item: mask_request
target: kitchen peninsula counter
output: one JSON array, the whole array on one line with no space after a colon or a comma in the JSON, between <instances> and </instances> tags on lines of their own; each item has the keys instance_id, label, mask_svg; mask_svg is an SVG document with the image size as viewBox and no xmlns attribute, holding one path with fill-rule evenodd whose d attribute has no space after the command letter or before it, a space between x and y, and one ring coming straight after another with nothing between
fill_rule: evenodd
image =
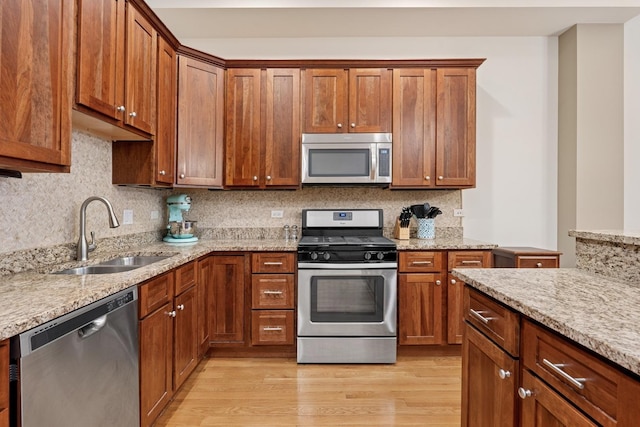
<instances>
[{"instance_id":1,"label":"kitchen peninsula counter","mask_svg":"<svg viewBox=\"0 0 640 427\"><path fill-rule=\"evenodd\" d=\"M640 376L640 285L640 283L608 277L577 269L454 269L453 274L470 286L492 297L509 307L589 349L603 357Z\"/></svg>"}]
</instances>

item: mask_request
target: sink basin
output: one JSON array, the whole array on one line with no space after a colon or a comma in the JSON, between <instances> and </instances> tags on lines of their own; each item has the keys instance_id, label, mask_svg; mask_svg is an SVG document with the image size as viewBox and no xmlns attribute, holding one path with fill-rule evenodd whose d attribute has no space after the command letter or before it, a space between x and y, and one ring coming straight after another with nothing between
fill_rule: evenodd
<instances>
[{"instance_id":1,"label":"sink basin","mask_svg":"<svg viewBox=\"0 0 640 427\"><path fill-rule=\"evenodd\" d=\"M93 265L89 266L71 268L67 269L54 273L55 274L81 275L96 274L110 274L133 270L142 267L141 265L127 265L129 266L121 265Z\"/></svg>"},{"instance_id":2,"label":"sink basin","mask_svg":"<svg viewBox=\"0 0 640 427\"><path fill-rule=\"evenodd\" d=\"M139 256L128 256L116 258L108 261L103 262L97 265L106 266L134 266L138 267L145 266L171 257L167 255L159 256Z\"/></svg>"},{"instance_id":3,"label":"sink basin","mask_svg":"<svg viewBox=\"0 0 640 427\"><path fill-rule=\"evenodd\" d=\"M99 274L110 274L123 272L133 270L169 258L171 255L163 255L161 256L130 256L120 257L97 264L88 266L71 268L56 272L55 274L82 275Z\"/></svg>"}]
</instances>

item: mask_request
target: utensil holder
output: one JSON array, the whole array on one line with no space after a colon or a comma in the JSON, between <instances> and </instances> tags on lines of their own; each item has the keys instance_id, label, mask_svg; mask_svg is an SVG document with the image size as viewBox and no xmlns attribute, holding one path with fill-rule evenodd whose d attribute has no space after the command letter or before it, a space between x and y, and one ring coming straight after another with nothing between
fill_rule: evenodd
<instances>
[{"instance_id":1,"label":"utensil holder","mask_svg":"<svg viewBox=\"0 0 640 427\"><path fill-rule=\"evenodd\" d=\"M395 239L404 240L409 240L410 236L410 228L408 227L402 228L404 227L400 227L400 222L399 218L397 218L395 223L394 232L394 237Z\"/></svg>"},{"instance_id":2,"label":"utensil holder","mask_svg":"<svg viewBox=\"0 0 640 427\"><path fill-rule=\"evenodd\" d=\"M417 230L416 237L419 239L435 239L435 219L431 218L416 218L417 224Z\"/></svg>"}]
</instances>

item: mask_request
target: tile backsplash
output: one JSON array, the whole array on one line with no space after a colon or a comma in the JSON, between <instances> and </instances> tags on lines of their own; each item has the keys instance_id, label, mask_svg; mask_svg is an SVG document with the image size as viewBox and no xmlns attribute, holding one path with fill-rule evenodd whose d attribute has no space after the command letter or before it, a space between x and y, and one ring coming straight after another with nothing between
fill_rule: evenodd
<instances>
[{"instance_id":1,"label":"tile backsplash","mask_svg":"<svg viewBox=\"0 0 640 427\"><path fill-rule=\"evenodd\" d=\"M121 221L125 209L133 210L133 224L109 229L105 206L98 202L91 203L87 210L87 231L95 231L97 239L116 238L137 234L153 234L165 228L167 215L164 201L169 194L186 193L193 198L193 206L187 217L198 222L198 228L212 237L224 235L231 230L231 236L242 237L242 229L253 230L261 228L281 229L284 224L301 226L301 210L305 208L383 208L387 231L393 227L394 221L403 206L427 202L441 208L443 214L436 219L436 228L461 229L461 219L453 216L453 209L461 207L461 190L415 191L391 191L387 189L364 187L310 187L295 191L213 191L192 188L168 190L112 186L111 181L111 142L80 132L74 132L72 143L72 165L70 174L24 174L22 179L0 178L0 226L4 231L0 254L38 248L62 245L74 245L78 238L80 204L88 197L96 195L105 197L113 204L116 214ZM282 218L271 218L271 211L282 211ZM156 211L159 218L151 219Z\"/></svg>"}]
</instances>

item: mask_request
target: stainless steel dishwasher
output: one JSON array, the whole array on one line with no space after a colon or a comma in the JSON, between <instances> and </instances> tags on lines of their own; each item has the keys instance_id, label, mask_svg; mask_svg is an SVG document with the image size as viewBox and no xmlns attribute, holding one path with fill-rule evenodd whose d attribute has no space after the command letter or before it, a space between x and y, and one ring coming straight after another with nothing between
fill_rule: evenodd
<instances>
[{"instance_id":1,"label":"stainless steel dishwasher","mask_svg":"<svg viewBox=\"0 0 640 427\"><path fill-rule=\"evenodd\" d=\"M129 427L139 426L138 334L137 301L137 288L133 287L91 304L23 333L12 342L12 352L18 352L19 363L18 386L22 427L110 426Z\"/></svg>"}]
</instances>

